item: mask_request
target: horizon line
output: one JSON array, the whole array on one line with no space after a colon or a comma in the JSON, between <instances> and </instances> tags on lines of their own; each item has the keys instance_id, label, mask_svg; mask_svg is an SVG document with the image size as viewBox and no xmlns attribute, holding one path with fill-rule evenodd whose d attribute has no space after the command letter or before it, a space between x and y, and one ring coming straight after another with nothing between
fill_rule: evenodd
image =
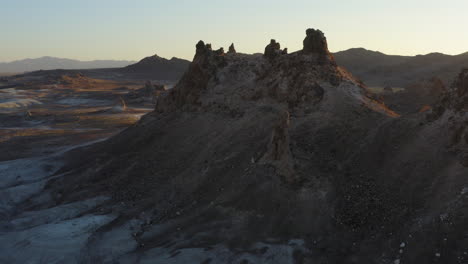
<instances>
[{"instance_id":1,"label":"horizon line","mask_svg":"<svg viewBox=\"0 0 468 264\"><path fill-rule=\"evenodd\" d=\"M170 58L160 56L156 54L152 54L154 55L149 55L139 59L83 59L68 57L59 57L55 56L47 55L36 57L32 57L20 58L12 60L6 61L0 61L0 63L4 64L22 61L27 60L35 60L43 58L48 58L61 59L72 60L80 62L85 62L108 61L112 61L116 62L120 61L131 62L137 62L145 58L153 56L157 56L169 60L175 58L184 60L191 61L191 59L182 58L182 57L173 56ZM413 57L420 56L424 56L433 54L437 54L454 57L466 54L468 53L468 51L456 54L450 54L436 51L423 54L406 55L396 54L390 54L377 50L373 50L362 47L355 47L337 51L329 51L333 54L335 54L352 50L358 50L360 49L371 52L380 53L387 56ZM257 54L263 52L256 52L254 53L245 53L248 54Z\"/></svg>"}]
</instances>

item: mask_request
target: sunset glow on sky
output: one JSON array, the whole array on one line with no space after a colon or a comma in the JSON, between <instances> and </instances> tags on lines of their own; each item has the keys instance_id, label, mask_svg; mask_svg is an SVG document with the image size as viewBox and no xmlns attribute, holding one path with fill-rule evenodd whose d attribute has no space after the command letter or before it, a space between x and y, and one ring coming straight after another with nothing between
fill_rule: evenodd
<instances>
[{"instance_id":1,"label":"sunset glow on sky","mask_svg":"<svg viewBox=\"0 0 468 264\"><path fill-rule=\"evenodd\" d=\"M130 0L82 0L78 1L64 0L0 0L0 61L8 61L45 56L51 56L85 60L102 59L115 59L136 60L154 54L169 58L174 56L187 59L192 59L196 42L201 39L217 48L223 46L226 50L232 41L239 52L250 53L261 52L272 37L291 51L301 49L306 27L319 28L326 34L331 52L357 47L380 51L388 54L411 55L439 52L455 55L468 51L468 34L466 34L468 1L464 0L423 0L404 1L358 0L354 1L336 0L261 1L249 0L228 1L200 0L194 1Z\"/></svg>"}]
</instances>

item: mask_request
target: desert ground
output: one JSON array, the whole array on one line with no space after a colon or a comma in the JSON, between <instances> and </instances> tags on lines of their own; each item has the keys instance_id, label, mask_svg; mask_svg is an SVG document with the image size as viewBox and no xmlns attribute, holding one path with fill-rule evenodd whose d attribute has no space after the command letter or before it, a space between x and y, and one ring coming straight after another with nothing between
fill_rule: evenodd
<instances>
[{"instance_id":1,"label":"desert ground","mask_svg":"<svg viewBox=\"0 0 468 264\"><path fill-rule=\"evenodd\" d=\"M0 160L4 161L45 155L57 152L60 148L65 148L96 140L102 140L133 124L144 114L153 109L154 102L151 94L140 94L136 104L135 99L127 97L146 85L144 81L118 81L88 78L78 73L66 74L49 72L36 76L22 75L10 77L0 85L0 133L2 148Z\"/></svg>"},{"instance_id":2,"label":"desert ground","mask_svg":"<svg viewBox=\"0 0 468 264\"><path fill-rule=\"evenodd\" d=\"M147 87L147 80L115 80L90 78L76 72L56 71L48 71L37 74L5 75L0 84L0 174L2 178L0 190L1 203L0 207L1 225L0 238L3 250L0 259L0 263L60 263L69 262L60 258L50 258L51 250L63 248L65 240L70 249L84 241L91 231L111 218L107 216L95 216L85 213L106 199L92 199L83 203L43 210L37 208L25 215L19 212L20 207L41 196L40 190L51 177L61 177L55 173L63 164L63 155L75 148L90 145L104 140L137 122L140 117L154 108L155 97L153 91ZM82 214L77 221L69 220L72 215L77 216ZM21 258L10 259L15 253ZM172 86L167 81L166 86Z\"/></svg>"}]
</instances>

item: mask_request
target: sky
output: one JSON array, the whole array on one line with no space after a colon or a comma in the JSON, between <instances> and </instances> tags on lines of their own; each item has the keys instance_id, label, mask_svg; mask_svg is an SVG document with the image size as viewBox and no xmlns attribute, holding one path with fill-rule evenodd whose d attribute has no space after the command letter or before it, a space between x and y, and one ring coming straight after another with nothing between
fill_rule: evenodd
<instances>
[{"instance_id":1,"label":"sky","mask_svg":"<svg viewBox=\"0 0 468 264\"><path fill-rule=\"evenodd\" d=\"M0 0L0 61L11 61L19 59L49 56L85 60L105 59L126 60L137 60L153 54L168 58L177 57L192 60L196 44L200 39L212 44L213 48L228 47L233 41L238 52L249 53L263 52L270 39L274 38L290 51L299 50L307 28L320 28L327 37L330 51L334 52L359 47L397 55L413 55L440 52L453 55L468 52L468 36L466 32L468 24L468 1L464 0L297 0L229 0L87 0Z\"/></svg>"}]
</instances>

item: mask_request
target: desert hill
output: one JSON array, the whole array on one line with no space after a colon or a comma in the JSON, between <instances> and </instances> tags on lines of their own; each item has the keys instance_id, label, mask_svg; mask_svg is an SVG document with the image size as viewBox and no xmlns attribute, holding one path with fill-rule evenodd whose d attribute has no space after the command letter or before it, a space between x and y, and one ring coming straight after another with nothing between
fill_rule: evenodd
<instances>
[{"instance_id":1,"label":"desert hill","mask_svg":"<svg viewBox=\"0 0 468 264\"><path fill-rule=\"evenodd\" d=\"M27 260L35 256L45 258L55 255L54 247L35 247L39 242L53 244L43 235L51 220L48 212L55 210L64 226L90 235L84 238L66 237L68 245L61 256L61 262L102 263L221 263L466 263L468 199L468 168L466 162L466 72L462 72L435 107L423 113L400 116L370 94L365 86L338 64L328 50L326 38L320 30L307 29L302 50L290 53L274 39L266 46L264 54L242 54L230 48L227 54L223 49L212 50L211 45L201 41L197 44L194 59L175 87L160 94L153 112L148 113L137 123L105 141L70 151L64 157L64 165L45 182L38 193L4 213L13 220L4 227L22 233L5 246L3 254ZM36 238L28 244L17 238L26 236ZM90 229L87 221L97 222L98 227ZM72 206L85 209L72 210Z\"/></svg>"},{"instance_id":2,"label":"desert hill","mask_svg":"<svg viewBox=\"0 0 468 264\"><path fill-rule=\"evenodd\" d=\"M154 55L145 58L134 64L125 67L119 71L127 76L129 75L138 78L146 78L166 80L178 80L186 70L190 62L189 61L173 57L170 60Z\"/></svg>"},{"instance_id":3,"label":"desert hill","mask_svg":"<svg viewBox=\"0 0 468 264\"><path fill-rule=\"evenodd\" d=\"M378 86L383 87L387 86L396 87L405 87L409 85L435 77L441 79L448 86L457 75L461 68L468 67L468 53L452 56L439 53L431 53L426 55L408 56L401 56L387 55L379 52L367 50L362 48L356 48L334 53L337 63L347 69L357 77L364 81L368 86Z\"/></svg>"}]
</instances>

